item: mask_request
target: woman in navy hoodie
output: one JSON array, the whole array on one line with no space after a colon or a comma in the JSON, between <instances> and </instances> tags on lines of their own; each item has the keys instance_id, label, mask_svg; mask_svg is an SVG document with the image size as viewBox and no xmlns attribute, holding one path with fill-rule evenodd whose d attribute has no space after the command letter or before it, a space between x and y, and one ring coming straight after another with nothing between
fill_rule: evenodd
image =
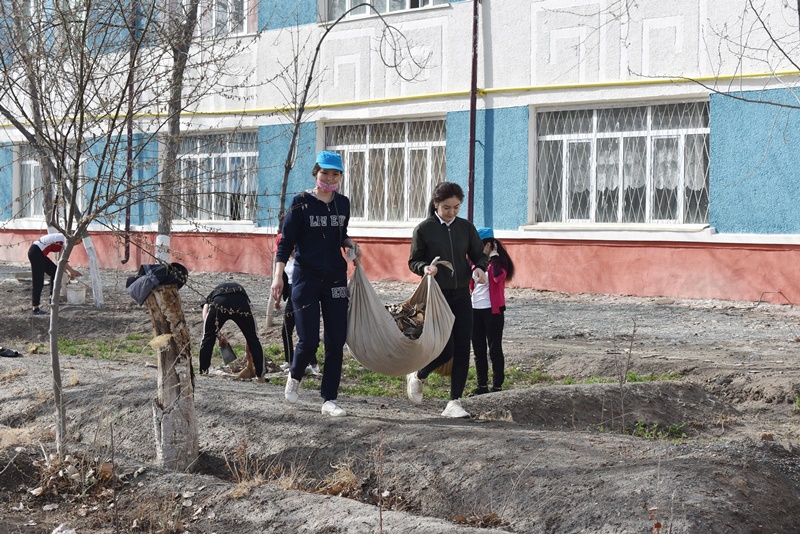
<instances>
[{"instance_id":1,"label":"woman in navy hoodie","mask_svg":"<svg viewBox=\"0 0 800 534\"><path fill-rule=\"evenodd\" d=\"M293 273L291 298L295 316L297 333L299 338L285 388L285 397L288 403L297 403L299 385L308 364L314 359L319 343L320 310L324 324L325 356L321 387L323 402L321 412L335 417L347 414L336 402L341 375L343 348L346 339L348 299L347 284L347 263L343 255L343 248L352 249L354 261L358 262L361 254L356 243L349 238L347 231L350 215L350 203L348 198L336 192L344 172L341 156L334 152L319 152L312 174L315 178L315 187L294 197L283 221L282 234L278 247L271 291L276 302L280 299L283 288L283 273L291 252L295 251L295 265Z\"/></svg>"}]
</instances>

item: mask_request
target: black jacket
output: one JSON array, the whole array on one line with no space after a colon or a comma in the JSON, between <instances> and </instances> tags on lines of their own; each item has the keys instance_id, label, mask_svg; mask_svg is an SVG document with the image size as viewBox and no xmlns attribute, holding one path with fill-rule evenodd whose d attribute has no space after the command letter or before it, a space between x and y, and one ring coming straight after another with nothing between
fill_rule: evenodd
<instances>
[{"instance_id":1,"label":"black jacket","mask_svg":"<svg viewBox=\"0 0 800 534\"><path fill-rule=\"evenodd\" d=\"M235 282L226 282L217 285L211 293L206 297L206 303L212 304L217 299L221 297L224 298L230 295L241 294L248 304L250 302L249 298L243 286Z\"/></svg>"},{"instance_id":2,"label":"black jacket","mask_svg":"<svg viewBox=\"0 0 800 534\"><path fill-rule=\"evenodd\" d=\"M295 265L305 273L324 280L333 281L346 280L347 264L342 252L343 243L348 237L347 231L350 215L350 203L346 196L335 193L330 203L323 202L308 192L304 192L294 197L284 220L281 239L279 243L276 257L277 261L286 263L293 249L295 250Z\"/></svg>"},{"instance_id":3,"label":"black jacket","mask_svg":"<svg viewBox=\"0 0 800 534\"><path fill-rule=\"evenodd\" d=\"M453 264L455 273L440 265L435 278L441 289L451 289L468 288L472 274L471 263L486 271L489 259L483 252L484 245L473 224L465 219L456 217L449 227L441 223L437 216L433 215L418 224L413 232L410 256L408 263L410 270L420 276L424 275L424 268L431 263L436 256Z\"/></svg>"}]
</instances>

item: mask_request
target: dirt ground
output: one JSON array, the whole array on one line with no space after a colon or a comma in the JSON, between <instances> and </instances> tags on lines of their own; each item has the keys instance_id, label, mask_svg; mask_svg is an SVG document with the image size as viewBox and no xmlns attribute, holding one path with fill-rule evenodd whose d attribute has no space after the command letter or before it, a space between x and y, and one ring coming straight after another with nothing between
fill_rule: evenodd
<instances>
[{"instance_id":1,"label":"dirt ground","mask_svg":"<svg viewBox=\"0 0 800 534\"><path fill-rule=\"evenodd\" d=\"M800 311L793 306L764 303L562 294L523 289L509 289L504 346L508 370L538 371L571 380L463 399L471 419L451 420L439 417L445 402L427 398L419 408L404 398L339 396L349 416L338 419L320 415L318 389L303 388L297 406L283 401L283 375L272 374L267 384L229 380L214 375L197 377L195 398L200 430L201 456L191 474L156 470L151 406L157 384L152 350L118 360L62 355L70 453L94 467L113 461L117 491L99 483L82 494L73 489L62 496L35 496L30 492L42 483L42 461L53 451L54 416L50 359L47 349L49 318L30 316L29 284L15 280L14 272L28 270L26 265L0 264L0 293L5 302L0 345L21 350L23 357L0 359L0 533L49 533L62 524L62 532L345 533L404 532L633 533L797 533L800 516L800 413L795 401L800 395ZM90 293L86 305L61 305L59 333L62 339L121 341L132 335L153 335L149 315L124 292L126 271L103 271L105 308L94 307ZM269 330L264 326L269 280L261 276L195 272L180 293L194 338L199 339L203 298L217 283L234 278L248 289L259 317L259 332L266 345L279 342L280 317ZM374 282L385 302L399 302L412 294L413 284ZM674 380L620 384L617 378L627 370L638 376L670 374ZM684 439L658 439L657 430L686 434ZM639 436L619 432L641 420ZM243 343L231 324L232 343ZM44 348L34 355L28 351L35 343Z\"/></svg>"}]
</instances>

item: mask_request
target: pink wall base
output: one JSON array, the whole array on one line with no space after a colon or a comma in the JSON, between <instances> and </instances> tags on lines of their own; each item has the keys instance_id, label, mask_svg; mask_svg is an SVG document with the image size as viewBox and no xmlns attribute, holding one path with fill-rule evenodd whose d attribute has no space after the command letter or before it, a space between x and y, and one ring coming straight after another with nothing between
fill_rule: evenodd
<instances>
[{"instance_id":1,"label":"pink wall base","mask_svg":"<svg viewBox=\"0 0 800 534\"><path fill-rule=\"evenodd\" d=\"M536 240L508 240L503 241L515 263L517 272L511 286L572 293L588 293L687 298L706 298L800 304L800 245L764 245ZM261 234L212 234L178 233L172 236L173 260L184 264L191 271L243 272L268 276L272 268L274 236ZM407 268L410 239L357 238L364 254L363 265L370 280L395 280L416 282L420 279ZM120 263L124 255L123 240L109 233L97 233L92 236L102 268L135 270L143 263L153 263L152 254L155 233L141 233L132 235L130 260L124 265ZM0 260L27 263L27 249L41 231L0 231ZM84 249L80 246L72 255L71 264L78 266L88 265Z\"/></svg>"}]
</instances>

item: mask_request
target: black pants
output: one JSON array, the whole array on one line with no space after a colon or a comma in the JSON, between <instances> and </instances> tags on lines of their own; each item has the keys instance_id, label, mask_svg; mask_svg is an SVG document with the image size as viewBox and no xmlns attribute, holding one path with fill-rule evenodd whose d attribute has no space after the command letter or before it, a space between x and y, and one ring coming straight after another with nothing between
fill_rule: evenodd
<instances>
[{"instance_id":1,"label":"black pants","mask_svg":"<svg viewBox=\"0 0 800 534\"><path fill-rule=\"evenodd\" d=\"M291 298L286 300L284 309L283 320L283 325L281 332L286 362L292 364L294 352L293 333L295 328L295 322L294 311ZM291 290L288 291L291 296Z\"/></svg>"},{"instance_id":2,"label":"black pants","mask_svg":"<svg viewBox=\"0 0 800 534\"><path fill-rule=\"evenodd\" d=\"M294 309L291 298L291 297L285 302L283 321L283 326L281 330L281 335L283 343L285 357L285 361L291 365L293 360L295 347L294 348L293 335L296 326L296 322L294 314ZM310 363L313 365L317 365L316 353Z\"/></svg>"},{"instance_id":3,"label":"black pants","mask_svg":"<svg viewBox=\"0 0 800 534\"><path fill-rule=\"evenodd\" d=\"M204 332L199 355L201 373L205 373L209 370L213 348L222 327L228 320L233 321L241 330L249 347L257 376L261 377L264 373L264 358L263 349L256 331L256 323L246 296L242 293L227 293L216 297L209 305L208 311L204 323Z\"/></svg>"},{"instance_id":4,"label":"black pants","mask_svg":"<svg viewBox=\"0 0 800 534\"><path fill-rule=\"evenodd\" d=\"M501 390L504 380L504 355L502 347L502 340L504 325L504 310L497 314L492 313L491 308L473 310L473 325L472 340L478 387L488 387L488 371L487 348L488 342L488 354L492 364L492 387Z\"/></svg>"},{"instance_id":5,"label":"black pants","mask_svg":"<svg viewBox=\"0 0 800 534\"><path fill-rule=\"evenodd\" d=\"M324 326L324 338L325 356L321 387L321 395L324 400L335 400L338 396L338 389L340 384L344 345L347 333L347 313L349 301L345 273L339 281L328 281L307 275L296 264L291 296L299 341L296 347L291 368L291 376L297 380L302 380L307 366L315 360L320 341L320 310Z\"/></svg>"},{"instance_id":6,"label":"black pants","mask_svg":"<svg viewBox=\"0 0 800 534\"><path fill-rule=\"evenodd\" d=\"M425 367L417 372L418 378L425 379L433 370L446 363L452 358L451 392L450 400L462 398L468 375L470 356L470 347L473 317L472 310L471 297L468 288L463 289L449 290L442 289L442 292L455 317L451 335L446 346L438 357Z\"/></svg>"},{"instance_id":7,"label":"black pants","mask_svg":"<svg viewBox=\"0 0 800 534\"><path fill-rule=\"evenodd\" d=\"M51 284L51 294L52 296L53 280L57 267L54 262L44 255L42 251L38 246L34 244L28 249L28 258L31 264L32 276L32 306L37 309L40 304L41 295L44 285L44 277L45 273L49 275Z\"/></svg>"}]
</instances>

